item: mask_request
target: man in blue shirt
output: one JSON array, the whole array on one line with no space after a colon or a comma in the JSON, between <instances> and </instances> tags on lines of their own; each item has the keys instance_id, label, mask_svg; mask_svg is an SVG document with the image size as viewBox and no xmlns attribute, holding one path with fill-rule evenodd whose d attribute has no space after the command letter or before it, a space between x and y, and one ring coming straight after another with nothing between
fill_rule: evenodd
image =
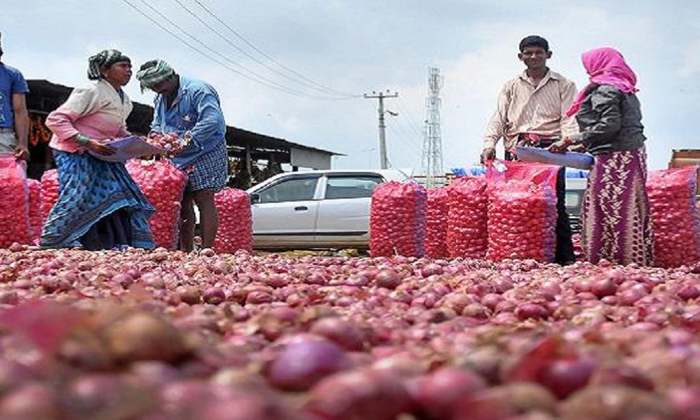
<instances>
[{"instance_id":1,"label":"man in blue shirt","mask_svg":"<svg viewBox=\"0 0 700 420\"><path fill-rule=\"evenodd\" d=\"M13 154L18 158L26 161L29 157L28 144L29 118L26 103L25 94L29 92L28 86L21 72L14 68L6 65L1 61L3 53L0 33L0 155Z\"/></svg>"},{"instance_id":2,"label":"man in blue shirt","mask_svg":"<svg viewBox=\"0 0 700 420\"><path fill-rule=\"evenodd\" d=\"M143 64L135 76L141 83L142 89L149 89L157 93L155 100L152 130L159 133L175 133L182 138L189 139L189 144L176 156L172 159L174 164L188 173L188 182L183 198L181 215L180 248L187 253L193 249L195 223L194 204L199 208L202 233L202 248L212 248L218 227L218 214L214 201L214 194L225 187L228 176L228 158L225 140L226 126L221 108L218 94L214 88L205 82L180 76L163 60L153 60Z\"/></svg>"}]
</instances>

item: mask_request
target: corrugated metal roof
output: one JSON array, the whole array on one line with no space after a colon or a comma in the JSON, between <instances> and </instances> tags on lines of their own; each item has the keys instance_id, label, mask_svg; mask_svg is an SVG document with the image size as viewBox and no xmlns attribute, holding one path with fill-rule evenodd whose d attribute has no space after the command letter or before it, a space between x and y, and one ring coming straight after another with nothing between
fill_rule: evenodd
<instances>
[{"instance_id":1,"label":"corrugated metal roof","mask_svg":"<svg viewBox=\"0 0 700 420\"><path fill-rule=\"evenodd\" d=\"M227 126L226 140L229 146L244 148L246 144L257 149L268 149L272 151L287 150L293 148L301 149L329 155L344 156L343 154L308 146L283 139L254 132L231 126ZM45 113L50 112L66 100L73 88L39 79L27 80L31 91L27 96L27 105L30 111ZM133 101L134 108L127 121L130 130L144 134L148 132L153 113L153 107Z\"/></svg>"}]
</instances>

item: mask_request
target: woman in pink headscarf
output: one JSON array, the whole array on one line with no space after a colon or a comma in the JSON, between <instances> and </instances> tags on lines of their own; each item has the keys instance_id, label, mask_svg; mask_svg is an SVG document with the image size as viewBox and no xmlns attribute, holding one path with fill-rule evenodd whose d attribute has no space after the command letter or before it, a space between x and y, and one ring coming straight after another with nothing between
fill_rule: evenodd
<instances>
[{"instance_id":1,"label":"woman in pink headscarf","mask_svg":"<svg viewBox=\"0 0 700 420\"><path fill-rule=\"evenodd\" d=\"M580 133L562 140L550 146L549 151L562 152L568 149L585 149L595 157L595 162L590 172L582 210L583 247L588 261L596 263L603 259L620 264L652 265L652 236L648 200L645 188L646 178L646 157L640 104L636 94L636 76L619 52L611 48L604 47L591 50L582 54L583 64L589 76L589 84L580 91L567 115L575 115L580 128Z\"/></svg>"}]
</instances>

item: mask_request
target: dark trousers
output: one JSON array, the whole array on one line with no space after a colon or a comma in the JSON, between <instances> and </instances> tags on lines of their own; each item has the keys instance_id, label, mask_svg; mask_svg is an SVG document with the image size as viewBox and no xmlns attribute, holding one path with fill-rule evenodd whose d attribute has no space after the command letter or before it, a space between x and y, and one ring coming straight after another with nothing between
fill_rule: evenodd
<instances>
[{"instance_id":1,"label":"dark trousers","mask_svg":"<svg viewBox=\"0 0 700 420\"><path fill-rule=\"evenodd\" d=\"M568 214L566 210L565 194L566 186L566 172L565 167L560 167L557 176L556 185L557 207L556 235L555 262L559 264L569 264L575 261L574 249L572 239L572 230ZM506 151L505 155L505 159L510 161L515 160L515 156Z\"/></svg>"}]
</instances>

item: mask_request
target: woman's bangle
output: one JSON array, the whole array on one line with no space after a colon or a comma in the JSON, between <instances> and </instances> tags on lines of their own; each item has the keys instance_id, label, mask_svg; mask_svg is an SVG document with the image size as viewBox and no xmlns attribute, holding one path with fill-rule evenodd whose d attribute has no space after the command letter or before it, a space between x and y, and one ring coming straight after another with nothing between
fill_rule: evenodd
<instances>
[{"instance_id":1,"label":"woman's bangle","mask_svg":"<svg viewBox=\"0 0 700 420\"><path fill-rule=\"evenodd\" d=\"M78 134L75 139L77 143L84 146L88 144L90 139L90 138L84 135L80 134Z\"/></svg>"}]
</instances>

